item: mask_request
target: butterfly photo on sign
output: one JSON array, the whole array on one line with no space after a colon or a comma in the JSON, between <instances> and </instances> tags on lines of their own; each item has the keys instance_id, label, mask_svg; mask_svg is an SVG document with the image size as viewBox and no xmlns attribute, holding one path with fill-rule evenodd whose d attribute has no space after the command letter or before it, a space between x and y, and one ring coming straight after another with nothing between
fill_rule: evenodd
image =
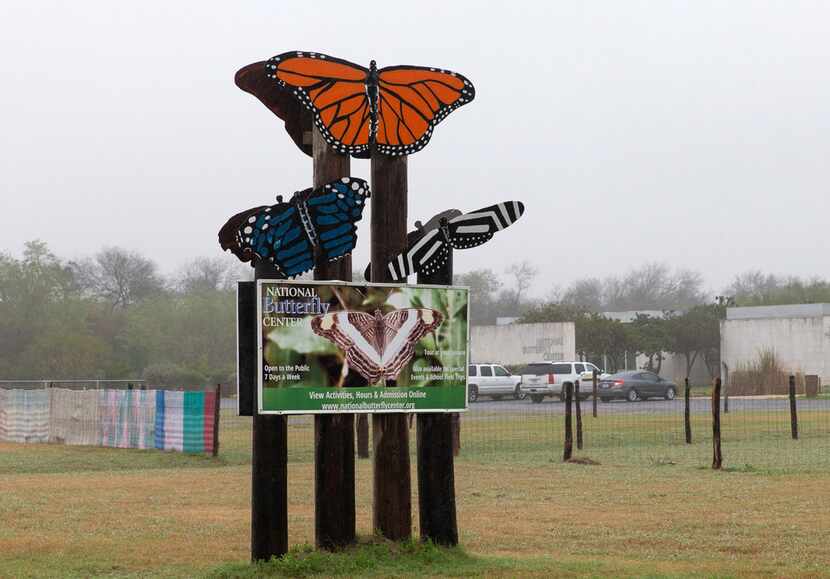
<instances>
[{"instance_id":1,"label":"butterfly photo on sign","mask_svg":"<svg viewBox=\"0 0 830 579\"><path fill-rule=\"evenodd\" d=\"M394 66L378 69L374 59L370 63L369 68L320 53L293 51L275 56L265 63L266 74L278 87L294 97L312 113L314 123L327 143L339 152L361 158L369 157L373 151L389 156L410 155L426 146L434 129L451 111L474 100L475 90L471 82L460 74L443 69L417 66Z\"/></svg>"},{"instance_id":2,"label":"butterfly photo on sign","mask_svg":"<svg viewBox=\"0 0 830 579\"><path fill-rule=\"evenodd\" d=\"M243 262L252 262L256 259L263 259L271 262L283 277L295 277L312 268L315 262L315 253L319 252L325 261L333 261L351 253L357 242L357 227L370 194L368 183L362 179L346 177L317 188L296 192L288 202L283 202L281 195L277 197L278 204L253 208L233 216L219 231L219 241L222 249L229 250Z\"/></svg>"},{"instance_id":3,"label":"butterfly photo on sign","mask_svg":"<svg viewBox=\"0 0 830 579\"><path fill-rule=\"evenodd\" d=\"M396 380L403 367L410 362L415 352L415 344L425 335L436 330L443 320L443 316L435 310L427 308L406 308L383 314L377 308L373 314L351 311L344 311L322 315L311 319L311 326L315 334L319 335L336 344L345 354L346 363L366 378L369 384L375 384L382 380Z\"/></svg>"}]
</instances>

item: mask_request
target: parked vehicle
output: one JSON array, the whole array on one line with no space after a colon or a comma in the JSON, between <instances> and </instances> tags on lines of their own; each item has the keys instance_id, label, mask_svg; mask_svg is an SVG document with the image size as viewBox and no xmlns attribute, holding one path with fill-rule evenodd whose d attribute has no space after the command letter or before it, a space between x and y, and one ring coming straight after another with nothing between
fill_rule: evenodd
<instances>
[{"instance_id":1,"label":"parked vehicle","mask_svg":"<svg viewBox=\"0 0 830 579\"><path fill-rule=\"evenodd\" d=\"M551 362L533 362L522 370L521 383L521 391L535 403L540 403L546 397L557 397L563 401L565 396L565 384L569 383L574 384L578 379L585 388L580 391L580 399L586 399L591 393L590 386L594 370L598 372L600 380L607 375L593 364L579 361Z\"/></svg>"},{"instance_id":2,"label":"parked vehicle","mask_svg":"<svg viewBox=\"0 0 830 579\"><path fill-rule=\"evenodd\" d=\"M496 364L471 364L468 368L468 400L473 403L483 396L490 397L497 400L508 396L515 399L524 399L520 386L521 376L512 375L503 366Z\"/></svg>"},{"instance_id":3,"label":"parked vehicle","mask_svg":"<svg viewBox=\"0 0 830 579\"><path fill-rule=\"evenodd\" d=\"M675 397L678 389L674 382L664 379L652 372L646 371L626 371L611 375L600 381L598 388L598 395L603 402L607 402L613 399L622 399L632 402L657 397L672 401Z\"/></svg>"}]
</instances>

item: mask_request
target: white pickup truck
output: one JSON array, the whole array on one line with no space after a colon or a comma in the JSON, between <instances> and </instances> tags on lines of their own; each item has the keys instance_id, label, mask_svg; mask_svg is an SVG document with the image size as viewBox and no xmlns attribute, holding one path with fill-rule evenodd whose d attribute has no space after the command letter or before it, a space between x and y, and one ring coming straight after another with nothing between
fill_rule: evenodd
<instances>
[{"instance_id":1,"label":"white pickup truck","mask_svg":"<svg viewBox=\"0 0 830 579\"><path fill-rule=\"evenodd\" d=\"M565 393L564 385L568 383L574 384L577 379L580 383L580 399L588 398L592 392L592 377L595 369L598 374L598 380L608 375L591 363L575 361L549 362L548 361L531 363L522 370L521 385L522 394L530 398L533 403L540 403L546 397L556 397L564 401Z\"/></svg>"},{"instance_id":2,"label":"white pickup truck","mask_svg":"<svg viewBox=\"0 0 830 579\"><path fill-rule=\"evenodd\" d=\"M509 397L515 399L523 398L520 387L520 377L510 374L506 368L497 364L470 364L468 370L468 398L469 402L475 402L484 396L490 397L495 400L499 400L503 397Z\"/></svg>"}]
</instances>

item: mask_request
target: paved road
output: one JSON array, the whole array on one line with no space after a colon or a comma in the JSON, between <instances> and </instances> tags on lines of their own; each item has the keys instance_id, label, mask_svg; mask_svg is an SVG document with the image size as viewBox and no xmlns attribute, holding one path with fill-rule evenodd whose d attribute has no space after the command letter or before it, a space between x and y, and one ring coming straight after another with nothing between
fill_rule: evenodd
<instances>
[{"instance_id":1,"label":"paved road","mask_svg":"<svg viewBox=\"0 0 830 579\"><path fill-rule=\"evenodd\" d=\"M507 413L556 414L564 413L564 403L547 399L538 405L528 400L523 401L507 400L496 401L486 400L470 404L469 414L489 414L501 412ZM633 403L618 401L606 403L598 402L598 412L627 414L682 413L684 408L684 402L680 399L669 401L655 399ZM746 399L732 397L729 401L730 412L752 411L789 412L789 400L785 398ZM830 411L830 399L808 399L798 398L797 405L799 411L818 410ZM711 406L708 398L691 398L690 409L692 413L709 413ZM221 409L236 411L236 399L222 399ZM592 400L582 401L583 412L590 412Z\"/></svg>"}]
</instances>

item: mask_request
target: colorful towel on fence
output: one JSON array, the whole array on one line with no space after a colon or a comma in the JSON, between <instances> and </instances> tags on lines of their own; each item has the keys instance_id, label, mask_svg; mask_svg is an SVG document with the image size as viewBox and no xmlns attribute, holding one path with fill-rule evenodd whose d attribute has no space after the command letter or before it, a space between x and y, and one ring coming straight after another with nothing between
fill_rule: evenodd
<instances>
[{"instance_id":1,"label":"colorful towel on fence","mask_svg":"<svg viewBox=\"0 0 830 579\"><path fill-rule=\"evenodd\" d=\"M2 411L0 411L0 440L15 442L47 442L49 434L49 395L45 389L34 390L16 389L4 390L2 398Z\"/></svg>"},{"instance_id":2,"label":"colorful towel on fence","mask_svg":"<svg viewBox=\"0 0 830 579\"><path fill-rule=\"evenodd\" d=\"M123 448L138 448L145 449L154 447L155 398L154 391L132 390L100 390L99 394L100 444L104 446Z\"/></svg>"},{"instance_id":3,"label":"colorful towel on fence","mask_svg":"<svg viewBox=\"0 0 830 579\"><path fill-rule=\"evenodd\" d=\"M215 411L218 401L214 392L190 392L150 390L98 390L82 391L61 389L17 390L0 389L0 440L15 442L53 442L82 445L97 445L122 448L154 448L192 453L211 453L214 448Z\"/></svg>"},{"instance_id":4,"label":"colorful towel on fence","mask_svg":"<svg viewBox=\"0 0 830 579\"><path fill-rule=\"evenodd\" d=\"M48 390L50 411L49 426L49 441L55 443L63 443L69 445L98 445L100 437L99 430L99 392L95 390L76 390L52 388Z\"/></svg>"},{"instance_id":5,"label":"colorful towel on fence","mask_svg":"<svg viewBox=\"0 0 830 579\"><path fill-rule=\"evenodd\" d=\"M214 413L216 406L216 396L214 392L175 392L158 390L156 394L155 437L155 448L166 450L176 450L191 453L212 452L214 443Z\"/></svg>"}]
</instances>

